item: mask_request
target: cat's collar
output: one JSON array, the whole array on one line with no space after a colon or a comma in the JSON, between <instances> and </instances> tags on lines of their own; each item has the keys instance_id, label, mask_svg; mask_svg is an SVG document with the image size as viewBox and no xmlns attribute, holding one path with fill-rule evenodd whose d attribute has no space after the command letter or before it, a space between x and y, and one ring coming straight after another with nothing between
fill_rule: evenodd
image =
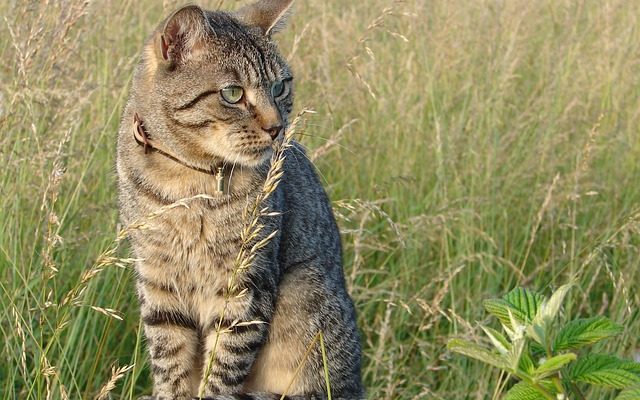
<instances>
[{"instance_id":1,"label":"cat's collar","mask_svg":"<svg viewBox=\"0 0 640 400\"><path fill-rule=\"evenodd\" d=\"M224 167L222 163L216 165L212 165L210 169L201 168L190 164L180 159L160 143L152 142L152 140L149 136L142 120L136 111L134 115L133 133L136 144L143 146L145 154L154 151L170 159L171 160L188 168L202 173L214 176L217 181L217 191L220 193L224 193Z\"/></svg>"}]
</instances>

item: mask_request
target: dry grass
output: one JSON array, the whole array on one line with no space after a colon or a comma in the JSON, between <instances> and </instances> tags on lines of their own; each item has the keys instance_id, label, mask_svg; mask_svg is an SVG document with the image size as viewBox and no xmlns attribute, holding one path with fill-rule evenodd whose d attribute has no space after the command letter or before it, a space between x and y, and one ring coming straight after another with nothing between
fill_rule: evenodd
<instances>
[{"instance_id":1,"label":"dry grass","mask_svg":"<svg viewBox=\"0 0 640 400\"><path fill-rule=\"evenodd\" d=\"M278 39L296 74L296 102L318 112L307 120L302 141L310 150L334 203L345 242L345 274L357 304L365 354L364 376L371 399L486 399L499 390L497 372L446 352L444 344L451 335L476 336L479 332L474 321L483 315L479 300L496 296L521 283L543 291L575 278L580 285L565 312L584 315L604 314L625 325L625 333L605 349L629 357L639 354L640 298L635 288L640 274L640 186L638 180L640 108L640 33L638 29L640 3L625 0L583 1L411 0L359 2L300 0L291 27ZM98 3L73 0L35 2L0 0L0 54L0 156L4 167L0 177L0 326L3 342L0 366L0 399L135 398L150 388L127 248L122 242L123 232L145 226L118 227L115 191L114 152L116 132L136 58L146 34L177 2L113 0ZM210 0L204 6L237 7L243 2ZM611 392L591 391L589 398L612 399Z\"/></svg>"}]
</instances>

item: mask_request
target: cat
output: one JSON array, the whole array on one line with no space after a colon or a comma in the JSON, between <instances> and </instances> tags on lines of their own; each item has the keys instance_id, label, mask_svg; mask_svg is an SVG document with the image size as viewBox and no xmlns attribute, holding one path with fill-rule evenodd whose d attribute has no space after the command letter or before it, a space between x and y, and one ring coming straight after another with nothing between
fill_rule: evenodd
<instances>
[{"instance_id":1,"label":"cat","mask_svg":"<svg viewBox=\"0 0 640 400\"><path fill-rule=\"evenodd\" d=\"M330 203L302 146L294 141L285 156L281 183L260 207L269 207L270 214L260 217L261 234L251 240L249 247L276 232L258 252L250 267L232 278L237 255L246 241L242 237L245 206L261 192L271 161L274 141L282 140L293 106L293 74L271 38L283 28L291 10L292 0L262 0L234 12L206 11L195 5L183 7L167 18L146 41L122 117L117 146L117 167L121 221L126 225L143 220L144 226L130 231L129 238L136 261L136 285L153 378L153 398L159 400L183 400L202 394L211 399L281 399L327 399L326 371L333 399L364 399L361 377L361 350L354 305L345 287L340 236ZM188 207L164 207L199 194L208 196L189 200ZM326 350L326 363L319 344L320 333ZM238 291L228 293L230 278ZM163 207L164 211L151 218L146 217Z\"/></svg>"}]
</instances>

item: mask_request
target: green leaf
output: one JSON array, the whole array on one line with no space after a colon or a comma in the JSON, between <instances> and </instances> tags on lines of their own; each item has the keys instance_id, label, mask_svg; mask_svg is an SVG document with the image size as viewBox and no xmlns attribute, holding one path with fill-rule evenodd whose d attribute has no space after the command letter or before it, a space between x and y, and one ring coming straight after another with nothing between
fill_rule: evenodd
<instances>
[{"instance_id":1,"label":"green leaf","mask_svg":"<svg viewBox=\"0 0 640 400\"><path fill-rule=\"evenodd\" d=\"M604 317L595 317L593 318L573 320L566 324L559 332L554 342L554 351L563 351L573 349L578 349L585 346L593 344L605 339L619 334L623 331L623 327L615 323Z\"/></svg>"},{"instance_id":2,"label":"green leaf","mask_svg":"<svg viewBox=\"0 0 640 400\"><path fill-rule=\"evenodd\" d=\"M555 356L546 360L535 370L534 375L536 379L541 379L552 375L577 358L576 354L570 353Z\"/></svg>"},{"instance_id":3,"label":"green leaf","mask_svg":"<svg viewBox=\"0 0 640 400\"><path fill-rule=\"evenodd\" d=\"M573 285L574 284L566 284L557 289L548 300L544 300L538 309L537 313L530 324L527 329L527 334L533 339L545 348L549 347L548 338L548 334L555 318L556 318L566 295Z\"/></svg>"},{"instance_id":4,"label":"green leaf","mask_svg":"<svg viewBox=\"0 0 640 400\"><path fill-rule=\"evenodd\" d=\"M540 306L533 322L544 327L549 327L553 320L556 318L565 297L569 290L573 287L572 283L560 286L551 296L548 301L544 301Z\"/></svg>"},{"instance_id":5,"label":"green leaf","mask_svg":"<svg viewBox=\"0 0 640 400\"><path fill-rule=\"evenodd\" d=\"M540 358L546 356L546 352L544 348L538 343L534 342L530 342L530 347L531 353L534 358Z\"/></svg>"},{"instance_id":6,"label":"green leaf","mask_svg":"<svg viewBox=\"0 0 640 400\"><path fill-rule=\"evenodd\" d=\"M547 398L537 389L529 384L525 382L519 382L511 388L503 398L503 400L546 400Z\"/></svg>"},{"instance_id":7,"label":"green leaf","mask_svg":"<svg viewBox=\"0 0 640 400\"><path fill-rule=\"evenodd\" d=\"M640 385L640 363L632 361L618 359L617 357L603 354L591 354L579 359L570 366L568 373L569 379L581 382L617 389L624 389L631 386Z\"/></svg>"},{"instance_id":8,"label":"green leaf","mask_svg":"<svg viewBox=\"0 0 640 400\"><path fill-rule=\"evenodd\" d=\"M535 322L527 327L526 332L529 337L542 346L546 346L547 331L543 323L538 322L534 321Z\"/></svg>"},{"instance_id":9,"label":"green leaf","mask_svg":"<svg viewBox=\"0 0 640 400\"><path fill-rule=\"evenodd\" d=\"M523 351L523 352L520 358L519 369L530 375L532 375L534 372L536 368L532 358L530 354L529 345L527 345Z\"/></svg>"},{"instance_id":10,"label":"green leaf","mask_svg":"<svg viewBox=\"0 0 640 400\"><path fill-rule=\"evenodd\" d=\"M512 325L510 320L509 311L510 311L515 319L523 324L527 319L527 315L513 307L514 306L504 300L500 299L490 299L482 302L486 310L491 314L498 318L502 324L511 329Z\"/></svg>"},{"instance_id":11,"label":"green leaf","mask_svg":"<svg viewBox=\"0 0 640 400\"><path fill-rule=\"evenodd\" d=\"M481 327L489 338L494 346L502 356L503 355L507 354L511 348L511 345L505 337L499 332L491 328L482 326Z\"/></svg>"},{"instance_id":12,"label":"green leaf","mask_svg":"<svg viewBox=\"0 0 640 400\"><path fill-rule=\"evenodd\" d=\"M524 288L518 288L514 289L501 299L490 299L483 302L485 309L490 313L495 316L508 328L513 328L509 316L509 310L518 322L523 323L531 322L536 315L540 306L546 299L542 295Z\"/></svg>"},{"instance_id":13,"label":"green leaf","mask_svg":"<svg viewBox=\"0 0 640 400\"><path fill-rule=\"evenodd\" d=\"M640 387L635 387L637 388L628 389L621 392L615 400L636 400L640 399Z\"/></svg>"},{"instance_id":14,"label":"green leaf","mask_svg":"<svg viewBox=\"0 0 640 400\"><path fill-rule=\"evenodd\" d=\"M522 355L525 351L527 342L524 337L520 337L513 340L512 347L508 353L504 357L511 369L516 370L520 363Z\"/></svg>"},{"instance_id":15,"label":"green leaf","mask_svg":"<svg viewBox=\"0 0 640 400\"><path fill-rule=\"evenodd\" d=\"M529 321L533 320L537 313L540 306L546 298L542 295L524 288L519 287L514 289L503 297L504 300L513 306L513 308L524 314Z\"/></svg>"},{"instance_id":16,"label":"green leaf","mask_svg":"<svg viewBox=\"0 0 640 400\"><path fill-rule=\"evenodd\" d=\"M447 348L452 351L483 362L498 368L508 371L510 371L507 364L500 355L493 352L475 343L461 339L452 339L447 343Z\"/></svg>"}]
</instances>

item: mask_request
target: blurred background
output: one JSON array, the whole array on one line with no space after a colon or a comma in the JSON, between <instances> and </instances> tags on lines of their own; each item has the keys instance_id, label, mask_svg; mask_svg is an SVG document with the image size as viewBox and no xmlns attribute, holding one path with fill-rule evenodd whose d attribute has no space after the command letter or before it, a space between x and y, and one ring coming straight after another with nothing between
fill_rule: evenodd
<instances>
[{"instance_id":1,"label":"blurred background","mask_svg":"<svg viewBox=\"0 0 640 400\"><path fill-rule=\"evenodd\" d=\"M346 279L357 305L364 350L364 376L370 399L498 399L499 371L446 351L446 341L454 336L476 339L480 333L478 322L495 325L482 308L481 299L500 296L519 284L546 293L573 278L578 282L564 311L573 316L605 315L626 327L622 336L598 349L628 358L639 357L640 186L638 179L640 104L640 2L624 0L370 0L366 1L298 0L289 28L276 38L295 71L297 109L314 108L299 139L309 150L333 202L343 234ZM0 0L0 268L0 399L133 399L151 391L127 245L120 241L116 199L115 142L121 112L144 39L167 14L183 3L172 1L25 1ZM236 9L246 1L205 0L198 3L205 8ZM587 398L613 399L615 392L593 390Z\"/></svg>"}]
</instances>

